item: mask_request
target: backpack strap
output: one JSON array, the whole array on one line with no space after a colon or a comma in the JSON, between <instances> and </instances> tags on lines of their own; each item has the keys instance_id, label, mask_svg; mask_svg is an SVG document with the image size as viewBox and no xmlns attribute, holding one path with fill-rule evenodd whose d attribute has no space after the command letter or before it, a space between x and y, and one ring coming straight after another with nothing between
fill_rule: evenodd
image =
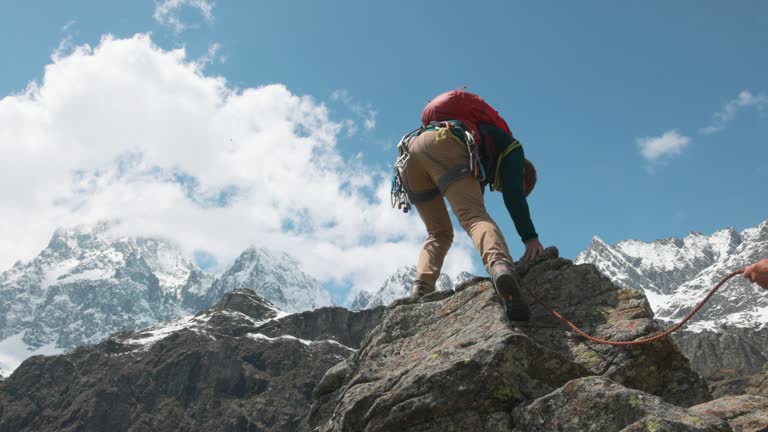
<instances>
[{"instance_id":1,"label":"backpack strap","mask_svg":"<svg viewBox=\"0 0 768 432\"><path fill-rule=\"evenodd\" d=\"M493 183L491 185L491 190L494 191L500 190L501 182L501 164L503 159L510 153L514 150L523 146L518 140L513 138L512 142L508 145L506 149L500 154L497 160Z\"/></svg>"}]
</instances>

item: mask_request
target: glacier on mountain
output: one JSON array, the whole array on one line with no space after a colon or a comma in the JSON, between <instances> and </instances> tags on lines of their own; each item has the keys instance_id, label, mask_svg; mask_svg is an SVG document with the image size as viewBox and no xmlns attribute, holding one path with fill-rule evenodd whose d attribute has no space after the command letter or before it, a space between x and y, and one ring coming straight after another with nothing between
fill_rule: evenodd
<instances>
[{"instance_id":1,"label":"glacier on mountain","mask_svg":"<svg viewBox=\"0 0 768 432\"><path fill-rule=\"evenodd\" d=\"M607 244L598 237L594 237L589 247L578 255L575 263L591 263L619 286L640 289L644 291L658 319L671 322L680 320L695 306L720 279L732 271L742 268L768 256L768 219L755 227L738 232L732 228L721 229L709 236L695 231L683 238L669 238L648 242L636 240L625 240L612 245ZM685 328L689 331L719 331L730 326L737 327L762 328L768 325L768 296L765 291L741 277L736 277L723 286L718 292Z\"/></svg>"}]
</instances>

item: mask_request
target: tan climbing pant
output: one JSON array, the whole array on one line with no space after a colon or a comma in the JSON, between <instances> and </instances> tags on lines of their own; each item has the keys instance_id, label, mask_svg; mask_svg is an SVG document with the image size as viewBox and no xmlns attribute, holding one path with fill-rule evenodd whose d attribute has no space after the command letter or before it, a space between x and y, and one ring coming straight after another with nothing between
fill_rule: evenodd
<instances>
[{"instance_id":1,"label":"tan climbing pant","mask_svg":"<svg viewBox=\"0 0 768 432\"><path fill-rule=\"evenodd\" d=\"M490 266L498 259L512 264L507 245L497 224L492 220L485 207L481 184L471 174L468 167L469 158L466 146L450 137L438 137L437 131L427 131L407 143L410 156L406 169L406 184L411 199L425 225L428 236L419 255L417 266L416 280L426 283L434 287L439 275L446 255L453 241L453 227L443 197L447 199L462 228L468 233L481 256L483 264L490 273Z\"/></svg>"}]
</instances>

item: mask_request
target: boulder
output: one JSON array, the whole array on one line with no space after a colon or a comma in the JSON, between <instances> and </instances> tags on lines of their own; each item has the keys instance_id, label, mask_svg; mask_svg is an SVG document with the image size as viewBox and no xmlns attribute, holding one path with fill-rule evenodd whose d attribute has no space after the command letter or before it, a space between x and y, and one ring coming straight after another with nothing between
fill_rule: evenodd
<instances>
[{"instance_id":1,"label":"boulder","mask_svg":"<svg viewBox=\"0 0 768 432\"><path fill-rule=\"evenodd\" d=\"M710 415L718 417L727 421L736 432L755 432L768 430L768 397L753 395L741 395L737 396L727 396L702 404L689 408L693 413Z\"/></svg>"},{"instance_id":2,"label":"boulder","mask_svg":"<svg viewBox=\"0 0 768 432\"><path fill-rule=\"evenodd\" d=\"M325 431L416 431L471 430L484 431L511 430L514 424L513 410L544 396L575 379L599 374L627 387L655 395L670 404L688 406L712 399L705 382L695 373L673 343L667 340L630 348L594 344L572 334L543 307L524 294L532 308L532 319L525 323L505 321L490 280L479 278L460 285L453 291L436 292L418 299L400 299L387 308L380 323L346 363L344 375L337 372L321 380L323 390L303 429ZM528 287L588 332L600 337L616 340L634 340L660 332L645 297L638 291L619 289L590 265L575 266L569 261L558 258L556 249L550 248L541 260L517 267Z\"/></svg>"},{"instance_id":3,"label":"boulder","mask_svg":"<svg viewBox=\"0 0 768 432\"><path fill-rule=\"evenodd\" d=\"M543 432L552 431L571 432L594 431L653 432L657 431L674 432L694 431L699 432L722 432L732 430L726 422L707 413L688 410L665 402L660 398L640 391L629 389L604 377L592 376L574 380L551 393L515 410L513 415L516 432Z\"/></svg>"}]
</instances>

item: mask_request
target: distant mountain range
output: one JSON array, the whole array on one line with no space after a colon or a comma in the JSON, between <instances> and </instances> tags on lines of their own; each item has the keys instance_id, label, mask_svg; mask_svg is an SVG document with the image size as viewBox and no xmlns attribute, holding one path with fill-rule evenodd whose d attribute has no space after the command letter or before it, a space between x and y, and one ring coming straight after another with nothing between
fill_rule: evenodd
<instances>
[{"instance_id":1,"label":"distant mountain range","mask_svg":"<svg viewBox=\"0 0 768 432\"><path fill-rule=\"evenodd\" d=\"M577 256L575 262L593 264L619 286L643 290L648 298L657 318L666 321L677 321L686 315L722 277L733 271L746 266L768 256L768 219L757 226L738 232L732 228L722 229L709 236L694 231L684 238L669 238L648 242L625 240L612 245L607 244L598 237L594 237L589 247ZM730 327L764 327L768 322L768 296L765 291L743 278L739 277L733 279L717 293L686 328L690 331L718 330Z\"/></svg>"},{"instance_id":2,"label":"distant mountain range","mask_svg":"<svg viewBox=\"0 0 768 432\"><path fill-rule=\"evenodd\" d=\"M388 305L397 299L409 296L412 284L416 276L416 266L403 266L387 278L381 288L375 293L359 292L350 305L350 310L355 311L365 309L370 309ZM462 283L476 277L470 273L466 272L462 272L453 278L441 273L436 284L436 290L449 290Z\"/></svg>"},{"instance_id":3,"label":"distant mountain range","mask_svg":"<svg viewBox=\"0 0 768 432\"><path fill-rule=\"evenodd\" d=\"M0 368L12 369L24 358L37 353L50 354L85 344L97 343L114 332L140 328L190 315L207 308L222 298L224 294L239 288L250 288L285 312L295 312L333 305L331 296L316 279L302 272L296 259L286 254L273 252L260 248L250 248L243 252L229 269L219 276L204 271L184 256L180 250L167 241L150 238L111 237L109 223L58 231L43 251L29 262L17 262L11 269L0 274Z\"/></svg>"},{"instance_id":4,"label":"distant mountain range","mask_svg":"<svg viewBox=\"0 0 768 432\"><path fill-rule=\"evenodd\" d=\"M291 313L333 305L331 296L316 279L301 271L299 262L289 255L260 248L250 248L243 252L223 275L216 275L202 270L171 243L160 239L111 237L109 223L94 226L58 230L43 251L29 262L18 262L9 270L0 275L0 379L25 358L34 354L53 354L82 345L100 342L114 332L142 328L192 315L213 305L227 293L242 288L249 288L284 312ZM709 236L694 232L682 239L671 238L647 242L628 240L610 245L595 236L589 247L576 258L576 264L593 264L620 287L643 289L659 321L673 322L685 315L724 274L768 256L768 224L768 219L757 226L738 232L730 228L718 231ZM768 294L738 277L722 289L685 329L681 336L697 333L699 339L681 341L689 358L711 369L725 366L759 368L768 361L768 344L757 343L763 338L755 331L768 327ZM415 274L415 266L406 266L391 274L376 293L361 292L351 301L350 310L372 309L408 296ZM436 285L439 290L449 290L476 276L464 272L452 278L442 274ZM728 343L711 342L731 328L748 329L729 336ZM726 353L726 346L749 354L734 356Z\"/></svg>"},{"instance_id":5,"label":"distant mountain range","mask_svg":"<svg viewBox=\"0 0 768 432\"><path fill-rule=\"evenodd\" d=\"M643 290L651 305L657 320L665 321L669 325L682 319L708 292L724 276L768 256L768 219L757 226L738 232L732 228L722 229L708 236L695 231L684 238L670 238L647 242L627 240L610 245L595 237L587 250L578 255L576 262L593 264L619 286ZM741 277L735 277L722 287L682 330L672 336L696 371L712 380L735 378L739 381L745 381L745 375L762 374L768 360L768 292Z\"/></svg>"}]
</instances>

